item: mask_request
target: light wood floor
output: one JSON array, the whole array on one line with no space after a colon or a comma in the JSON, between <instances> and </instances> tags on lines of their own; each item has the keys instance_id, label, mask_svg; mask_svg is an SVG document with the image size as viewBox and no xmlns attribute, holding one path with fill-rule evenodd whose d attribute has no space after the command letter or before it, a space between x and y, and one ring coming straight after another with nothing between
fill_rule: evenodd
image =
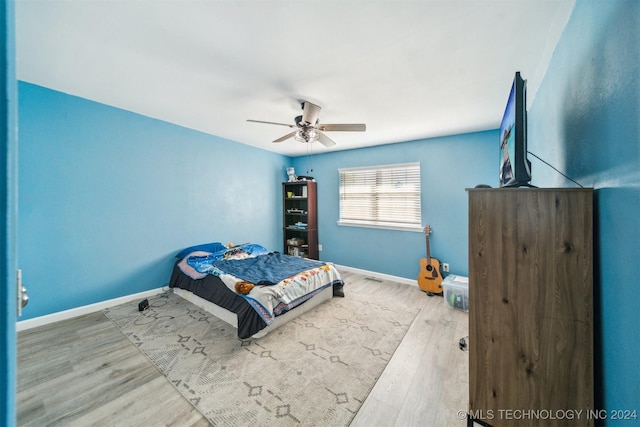
<instances>
[{"instance_id":1,"label":"light wood floor","mask_svg":"<svg viewBox=\"0 0 640 427\"><path fill-rule=\"evenodd\" d=\"M468 335L468 314L445 306L443 298L438 296L428 296L416 286L384 281L376 289L377 294L395 298L400 295L408 305L422 308L387 366L352 422L351 427L383 426L387 427L466 426L466 412L468 408L468 352L459 349L459 340ZM374 281L362 280L362 276L344 272L343 279L351 286L370 286Z\"/></svg>"},{"instance_id":2,"label":"light wood floor","mask_svg":"<svg viewBox=\"0 0 640 427\"><path fill-rule=\"evenodd\" d=\"M17 402L18 426L105 426L207 426L208 422L160 373L101 312L18 332L18 387ZM459 350L458 341L468 334L468 314L446 307L441 297L429 297L416 286L372 279L349 271L342 271L347 295L349 288L395 299L408 306L421 308L420 312L380 378L350 426L465 426L467 421L458 414L466 412L468 399L468 353Z\"/></svg>"}]
</instances>

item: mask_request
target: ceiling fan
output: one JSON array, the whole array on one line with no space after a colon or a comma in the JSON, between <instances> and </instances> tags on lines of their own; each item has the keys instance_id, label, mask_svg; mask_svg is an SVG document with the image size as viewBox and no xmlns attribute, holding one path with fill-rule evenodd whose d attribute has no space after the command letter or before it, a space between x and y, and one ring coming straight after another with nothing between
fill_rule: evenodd
<instances>
[{"instance_id":1,"label":"ceiling fan","mask_svg":"<svg viewBox=\"0 0 640 427\"><path fill-rule=\"evenodd\" d=\"M318 141L327 147L335 146L335 142L322 132L337 131L366 131L366 124L320 124L318 118L321 107L308 101L302 101L301 104L303 110L303 114L295 118L295 124L288 124L273 122L247 119L248 122L271 124L285 126L295 129L297 129L273 141L275 143L282 142L292 137L296 140L302 142L311 142Z\"/></svg>"}]
</instances>

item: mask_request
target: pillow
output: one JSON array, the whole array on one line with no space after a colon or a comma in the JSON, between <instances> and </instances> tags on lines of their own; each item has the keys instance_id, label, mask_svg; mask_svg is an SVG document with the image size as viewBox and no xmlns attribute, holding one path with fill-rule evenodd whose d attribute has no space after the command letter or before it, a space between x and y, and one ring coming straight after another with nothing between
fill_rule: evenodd
<instances>
[{"instance_id":1,"label":"pillow","mask_svg":"<svg viewBox=\"0 0 640 427\"><path fill-rule=\"evenodd\" d=\"M218 242L214 242L210 243L202 244L186 248L177 254L176 253L176 258L180 259L185 257L190 253L196 251L201 251L213 253L226 249L228 249L224 245Z\"/></svg>"},{"instance_id":2,"label":"pillow","mask_svg":"<svg viewBox=\"0 0 640 427\"><path fill-rule=\"evenodd\" d=\"M247 243L247 244L238 245L227 249L219 253L213 254L216 260L220 259L227 260L240 260L248 258L252 258L269 253L269 251L264 247L258 244Z\"/></svg>"}]
</instances>

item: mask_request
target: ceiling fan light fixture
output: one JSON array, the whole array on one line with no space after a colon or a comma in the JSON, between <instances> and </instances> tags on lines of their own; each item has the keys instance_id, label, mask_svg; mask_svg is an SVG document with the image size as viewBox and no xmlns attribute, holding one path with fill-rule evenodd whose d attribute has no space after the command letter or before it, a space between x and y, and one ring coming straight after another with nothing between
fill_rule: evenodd
<instances>
[{"instance_id":1,"label":"ceiling fan light fixture","mask_svg":"<svg viewBox=\"0 0 640 427\"><path fill-rule=\"evenodd\" d=\"M314 129L300 129L294 134L294 139L299 142L312 142L317 141L319 137L318 132Z\"/></svg>"},{"instance_id":2,"label":"ceiling fan light fixture","mask_svg":"<svg viewBox=\"0 0 640 427\"><path fill-rule=\"evenodd\" d=\"M288 124L282 123L247 119L250 122L270 124L284 126L294 129L296 129L272 142L279 143L292 138L296 141L309 143L318 142L327 147L332 147L336 143L323 132L332 131L357 131L361 132L366 130L366 125L362 123L350 124L320 124L318 116L322 108L304 100L301 105L303 109L303 114L299 115L294 118L295 124Z\"/></svg>"}]
</instances>

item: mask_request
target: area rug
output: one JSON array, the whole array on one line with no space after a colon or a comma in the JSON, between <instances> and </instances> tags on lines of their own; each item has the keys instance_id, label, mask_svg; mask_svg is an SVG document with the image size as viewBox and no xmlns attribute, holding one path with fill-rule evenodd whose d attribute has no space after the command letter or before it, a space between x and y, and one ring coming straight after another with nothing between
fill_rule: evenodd
<instances>
[{"instance_id":1,"label":"area rug","mask_svg":"<svg viewBox=\"0 0 640 427\"><path fill-rule=\"evenodd\" d=\"M348 426L392 356L419 310L372 298L365 294L350 293L344 298L333 298L259 339L239 339L234 328L171 292L149 298L150 308L139 313L136 303L129 303L105 310L105 314L197 409L215 426Z\"/></svg>"}]
</instances>

